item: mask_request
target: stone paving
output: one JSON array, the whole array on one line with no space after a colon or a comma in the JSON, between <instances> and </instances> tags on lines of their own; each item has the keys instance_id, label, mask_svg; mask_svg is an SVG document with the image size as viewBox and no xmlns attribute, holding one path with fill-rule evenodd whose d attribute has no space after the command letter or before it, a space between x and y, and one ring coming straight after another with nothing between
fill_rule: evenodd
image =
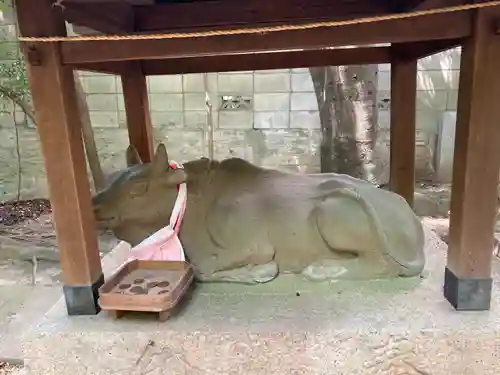
<instances>
[{"instance_id":1,"label":"stone paving","mask_svg":"<svg viewBox=\"0 0 500 375\"><path fill-rule=\"evenodd\" d=\"M261 286L206 284L197 289L183 311L163 324L146 316L114 320L103 313L93 317L70 318L66 316L63 301L59 302L22 337L22 344L26 357L25 374L214 374L338 375L497 375L500 370L500 301L495 298L490 312L456 313L442 296L442 277L445 264L446 245L431 231L427 230L426 252L429 259L423 277L394 281L311 283L289 276ZM104 269L107 274L120 264L125 254L118 251L105 259ZM500 263L496 260L493 265L495 296L499 291Z\"/></svg>"}]
</instances>

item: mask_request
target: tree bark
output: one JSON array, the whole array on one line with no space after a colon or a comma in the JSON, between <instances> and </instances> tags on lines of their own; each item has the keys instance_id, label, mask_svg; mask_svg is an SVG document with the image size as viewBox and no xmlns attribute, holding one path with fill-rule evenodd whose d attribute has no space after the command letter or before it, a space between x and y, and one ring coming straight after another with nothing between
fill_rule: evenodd
<instances>
[{"instance_id":1,"label":"tree bark","mask_svg":"<svg viewBox=\"0 0 500 375\"><path fill-rule=\"evenodd\" d=\"M100 163L93 130L91 122L89 109L82 83L76 71L75 70L74 75L78 105L80 109L82 126L82 136L83 138L85 151L90 169L94 185L94 189L97 191L101 189L105 186L105 177ZM67 24L68 35L72 36L79 35L74 32L73 24Z\"/></svg>"},{"instance_id":2,"label":"tree bark","mask_svg":"<svg viewBox=\"0 0 500 375\"><path fill-rule=\"evenodd\" d=\"M327 67L313 67L309 69L315 91L319 112L321 128L320 159L320 169L321 173L328 173L335 172L335 165L333 143L333 136L336 128L335 120L333 116L333 111L331 107L335 94L335 90L332 86L332 80Z\"/></svg>"},{"instance_id":3,"label":"tree bark","mask_svg":"<svg viewBox=\"0 0 500 375\"><path fill-rule=\"evenodd\" d=\"M74 74L78 105L80 109L82 125L82 134L84 143L84 147L94 183L94 187L96 191L101 190L105 185L105 177L101 166L95 141L94 134L91 122L88 104L86 100L86 95L79 77L76 72Z\"/></svg>"},{"instance_id":4,"label":"tree bark","mask_svg":"<svg viewBox=\"0 0 500 375\"><path fill-rule=\"evenodd\" d=\"M377 114L376 107L376 87L377 65L368 66L350 66L315 68L310 68L311 77L313 81L319 108L322 133L321 156L321 171L347 174L376 183L378 178L375 174L375 162L373 153L376 137Z\"/></svg>"}]
</instances>

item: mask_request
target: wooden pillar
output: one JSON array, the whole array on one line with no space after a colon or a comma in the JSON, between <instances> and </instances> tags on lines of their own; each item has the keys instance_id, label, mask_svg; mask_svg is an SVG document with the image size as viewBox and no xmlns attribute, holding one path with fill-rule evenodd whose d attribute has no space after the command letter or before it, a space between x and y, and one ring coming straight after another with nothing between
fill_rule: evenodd
<instances>
[{"instance_id":1,"label":"wooden pillar","mask_svg":"<svg viewBox=\"0 0 500 375\"><path fill-rule=\"evenodd\" d=\"M58 43L22 44L28 68L29 81L32 91L36 120L43 154L56 230L64 284L63 289L69 315L87 315L96 314L99 310L97 303L97 291L104 281L102 272L93 212L91 205L90 185L88 179L82 137L82 129L75 88L75 83L72 69L61 65ZM16 5L20 29L22 36L38 36L65 35L66 29L58 7L51 7L50 1L40 0L17 0Z\"/></svg>"},{"instance_id":2,"label":"wooden pillar","mask_svg":"<svg viewBox=\"0 0 500 375\"><path fill-rule=\"evenodd\" d=\"M497 66L500 59L500 35L496 35L494 31L500 16L500 6L471 12L473 19L473 33L464 43L462 50L454 157L452 188L449 243L447 265L445 273L444 296L457 310L489 310L492 284L491 269L494 224L496 209L498 176L500 163L500 71Z\"/></svg>"},{"instance_id":3,"label":"wooden pillar","mask_svg":"<svg viewBox=\"0 0 500 375\"><path fill-rule=\"evenodd\" d=\"M150 117L148 95L146 76L143 73L139 62L129 62L125 73L121 75L127 121L128 132L130 145L134 146L138 152L143 162L151 162L154 154L154 141L153 130Z\"/></svg>"},{"instance_id":4,"label":"wooden pillar","mask_svg":"<svg viewBox=\"0 0 500 375\"><path fill-rule=\"evenodd\" d=\"M410 206L413 206L415 182L415 145L416 129L415 125L416 111L416 104L417 60L414 58L409 58L405 57L410 47L403 44L391 46L391 85L390 128L390 189L404 198Z\"/></svg>"}]
</instances>

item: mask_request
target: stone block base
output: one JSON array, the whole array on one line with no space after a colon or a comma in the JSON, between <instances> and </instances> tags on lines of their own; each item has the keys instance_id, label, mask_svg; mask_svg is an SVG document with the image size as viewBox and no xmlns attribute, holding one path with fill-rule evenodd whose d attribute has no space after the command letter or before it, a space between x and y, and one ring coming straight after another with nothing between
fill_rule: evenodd
<instances>
[{"instance_id":1,"label":"stone block base","mask_svg":"<svg viewBox=\"0 0 500 375\"><path fill-rule=\"evenodd\" d=\"M63 292L65 299L67 311L68 315L95 315L100 312L100 308L97 302L98 300L98 290L104 283L104 275L101 275L97 281L94 284L86 286L63 286Z\"/></svg>"},{"instance_id":2,"label":"stone block base","mask_svg":"<svg viewBox=\"0 0 500 375\"><path fill-rule=\"evenodd\" d=\"M492 278L458 278L450 269L446 268L445 270L444 291L444 296L456 310L467 311L482 311L490 309L492 285Z\"/></svg>"}]
</instances>

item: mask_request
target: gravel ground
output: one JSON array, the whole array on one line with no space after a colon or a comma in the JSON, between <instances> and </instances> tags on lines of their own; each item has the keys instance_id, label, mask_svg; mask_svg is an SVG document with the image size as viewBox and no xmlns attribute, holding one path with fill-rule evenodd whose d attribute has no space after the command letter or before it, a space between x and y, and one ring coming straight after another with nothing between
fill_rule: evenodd
<instances>
[{"instance_id":1,"label":"gravel ground","mask_svg":"<svg viewBox=\"0 0 500 375\"><path fill-rule=\"evenodd\" d=\"M34 199L30 200L10 201L1 203L0 204L0 224L7 226L11 226L30 219L35 219L43 214L50 213L51 211L50 201L46 199Z\"/></svg>"},{"instance_id":2,"label":"gravel ground","mask_svg":"<svg viewBox=\"0 0 500 375\"><path fill-rule=\"evenodd\" d=\"M11 365L5 362L0 362L0 375L15 374L18 370L22 369L22 366L16 365Z\"/></svg>"}]
</instances>

